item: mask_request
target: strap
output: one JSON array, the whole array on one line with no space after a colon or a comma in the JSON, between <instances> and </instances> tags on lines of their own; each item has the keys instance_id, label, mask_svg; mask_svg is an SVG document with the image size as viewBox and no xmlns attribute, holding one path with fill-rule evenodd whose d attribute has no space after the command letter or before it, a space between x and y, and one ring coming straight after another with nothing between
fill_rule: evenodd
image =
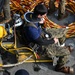
<instances>
[{"instance_id":1,"label":"strap","mask_svg":"<svg viewBox=\"0 0 75 75\"><path fill-rule=\"evenodd\" d=\"M25 22L25 26L31 26L37 28L37 26L33 23L31 23Z\"/></svg>"}]
</instances>

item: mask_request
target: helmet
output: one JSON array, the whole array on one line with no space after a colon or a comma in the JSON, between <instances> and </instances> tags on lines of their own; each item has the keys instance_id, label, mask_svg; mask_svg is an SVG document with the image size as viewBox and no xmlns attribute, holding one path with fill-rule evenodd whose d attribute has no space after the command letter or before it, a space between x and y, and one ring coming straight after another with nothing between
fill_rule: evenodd
<instances>
[{"instance_id":1,"label":"helmet","mask_svg":"<svg viewBox=\"0 0 75 75\"><path fill-rule=\"evenodd\" d=\"M15 21L15 27L18 27L22 25L23 24L23 20L21 18L19 14L14 14L13 18Z\"/></svg>"},{"instance_id":2,"label":"helmet","mask_svg":"<svg viewBox=\"0 0 75 75\"><path fill-rule=\"evenodd\" d=\"M25 69L21 69L19 70L14 74L17 75L29 75L28 71L25 70Z\"/></svg>"}]
</instances>

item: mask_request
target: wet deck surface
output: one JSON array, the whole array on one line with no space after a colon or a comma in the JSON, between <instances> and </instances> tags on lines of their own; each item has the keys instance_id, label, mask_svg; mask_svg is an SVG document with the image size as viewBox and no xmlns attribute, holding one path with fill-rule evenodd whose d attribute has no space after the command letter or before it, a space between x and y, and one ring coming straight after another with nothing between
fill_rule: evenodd
<instances>
[{"instance_id":1,"label":"wet deck surface","mask_svg":"<svg viewBox=\"0 0 75 75\"><path fill-rule=\"evenodd\" d=\"M67 74L59 72L54 71L54 66L53 68L52 63L39 63L39 65L41 69L38 71L34 71L34 66L33 68L34 64L35 63L24 63L24 64L14 67L6 69L8 70L8 73L9 71L11 75L14 75L17 70L21 69L25 69L29 74L30 75L75 75L75 71L74 74ZM74 66L75 62L75 56L71 56L70 58L71 58L69 63L67 65L73 66L75 70L75 64ZM2 75L1 73L0 75ZM75 52L74 51L74 53L75 53Z\"/></svg>"},{"instance_id":2,"label":"wet deck surface","mask_svg":"<svg viewBox=\"0 0 75 75\"><path fill-rule=\"evenodd\" d=\"M49 19L55 23L59 25L63 25L62 26L64 25L69 26L67 25L73 22L75 22L75 15L68 11L66 11L66 16L68 16L60 20L57 19L58 14L58 10L53 13L49 15L48 16Z\"/></svg>"}]
</instances>

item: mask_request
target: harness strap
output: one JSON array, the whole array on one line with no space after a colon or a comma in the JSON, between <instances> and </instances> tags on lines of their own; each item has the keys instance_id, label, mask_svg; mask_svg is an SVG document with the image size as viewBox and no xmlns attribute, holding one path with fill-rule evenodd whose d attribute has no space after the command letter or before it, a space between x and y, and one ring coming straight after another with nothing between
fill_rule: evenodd
<instances>
[{"instance_id":1,"label":"harness strap","mask_svg":"<svg viewBox=\"0 0 75 75\"><path fill-rule=\"evenodd\" d=\"M37 26L33 23L31 23L25 22L25 26L31 26L37 28Z\"/></svg>"}]
</instances>

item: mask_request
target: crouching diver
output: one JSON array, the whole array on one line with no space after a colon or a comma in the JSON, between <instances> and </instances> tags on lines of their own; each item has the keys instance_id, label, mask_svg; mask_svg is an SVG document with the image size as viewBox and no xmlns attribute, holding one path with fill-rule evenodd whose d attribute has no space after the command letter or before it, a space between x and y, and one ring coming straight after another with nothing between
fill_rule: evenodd
<instances>
[{"instance_id":1,"label":"crouching diver","mask_svg":"<svg viewBox=\"0 0 75 75\"><path fill-rule=\"evenodd\" d=\"M50 35L45 32L44 31L45 35L41 34L43 33L42 25L44 24L45 19L44 18L46 17L47 13L47 8L43 5L45 4L38 4L34 9L34 11L32 12L26 12L24 15L25 22L24 31L23 31L26 38L29 43L32 42L41 46L44 46L46 49L48 56L50 57L54 56L59 57L59 61L58 59L57 64L55 67L55 70L60 72L69 73L73 73L73 68L69 67L70 66L65 66L66 62L68 61L68 57L70 53L68 49L61 47L63 48L59 47L58 47L54 44L58 43L58 39L55 37L56 38L51 38L51 35ZM50 39L44 39L43 36L45 37L46 35L47 38L50 37Z\"/></svg>"}]
</instances>

